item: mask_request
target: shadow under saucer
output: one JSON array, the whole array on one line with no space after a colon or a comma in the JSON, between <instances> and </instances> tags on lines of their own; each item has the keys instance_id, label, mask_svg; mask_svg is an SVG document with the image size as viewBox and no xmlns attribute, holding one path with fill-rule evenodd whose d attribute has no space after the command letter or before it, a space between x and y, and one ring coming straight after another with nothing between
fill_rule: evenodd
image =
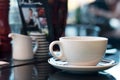
<instances>
[{"instance_id":1,"label":"shadow under saucer","mask_svg":"<svg viewBox=\"0 0 120 80\"><path fill-rule=\"evenodd\" d=\"M63 71L59 71L61 72L56 72L55 74L51 74L48 79L51 80L116 80L112 75L105 72L98 72L90 74L75 74L67 73Z\"/></svg>"}]
</instances>

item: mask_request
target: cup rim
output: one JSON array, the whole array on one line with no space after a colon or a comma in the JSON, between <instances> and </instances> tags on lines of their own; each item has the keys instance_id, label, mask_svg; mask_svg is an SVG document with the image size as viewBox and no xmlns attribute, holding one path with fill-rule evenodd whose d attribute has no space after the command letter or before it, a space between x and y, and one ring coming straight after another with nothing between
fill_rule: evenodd
<instances>
[{"instance_id":1,"label":"cup rim","mask_svg":"<svg viewBox=\"0 0 120 80\"><path fill-rule=\"evenodd\" d=\"M60 37L59 40L70 41L107 41L109 39L105 37L90 36L71 36L69 37Z\"/></svg>"}]
</instances>

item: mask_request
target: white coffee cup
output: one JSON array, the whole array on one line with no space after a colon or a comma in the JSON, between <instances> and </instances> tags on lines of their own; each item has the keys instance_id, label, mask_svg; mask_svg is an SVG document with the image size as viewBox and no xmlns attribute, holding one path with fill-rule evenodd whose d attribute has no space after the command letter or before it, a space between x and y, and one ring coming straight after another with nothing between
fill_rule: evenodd
<instances>
[{"instance_id":1,"label":"white coffee cup","mask_svg":"<svg viewBox=\"0 0 120 80\"><path fill-rule=\"evenodd\" d=\"M107 43L108 39L104 37L94 37L90 36L92 37L84 36L79 37L75 36L77 37L62 37L58 40L60 41L54 41L50 43L49 48L50 52L52 56L58 59L67 61L68 63L68 64L72 65L87 66L93 66L97 65L99 61L101 61L104 56L105 50L106 52ZM54 45L58 45L60 48L60 55L55 54L55 50L54 52L53 47Z\"/></svg>"}]
</instances>

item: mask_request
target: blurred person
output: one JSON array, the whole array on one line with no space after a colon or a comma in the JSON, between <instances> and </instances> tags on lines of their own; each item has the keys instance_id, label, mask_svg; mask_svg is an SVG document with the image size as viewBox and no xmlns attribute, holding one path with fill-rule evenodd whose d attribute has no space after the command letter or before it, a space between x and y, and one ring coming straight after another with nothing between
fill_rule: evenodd
<instances>
[{"instance_id":1,"label":"blurred person","mask_svg":"<svg viewBox=\"0 0 120 80\"><path fill-rule=\"evenodd\" d=\"M36 16L31 8L29 8L29 16L27 20L26 21L28 30L33 31L38 31L39 29L38 28L37 17L38 19L37 14Z\"/></svg>"},{"instance_id":2,"label":"blurred person","mask_svg":"<svg viewBox=\"0 0 120 80\"><path fill-rule=\"evenodd\" d=\"M89 11L89 12L97 17L102 18L100 17L104 18L99 21L101 21L105 19L107 20L105 22L104 20L104 25L107 24L106 27L108 26L110 27L107 28L105 29L110 30L108 28L110 28L111 28L112 31L112 27L110 26L109 21L110 20L113 18L118 18L119 20L120 16L120 1L118 0L104 0L102 1L98 0L95 2L90 4ZM103 28L105 28L104 26Z\"/></svg>"},{"instance_id":3,"label":"blurred person","mask_svg":"<svg viewBox=\"0 0 120 80\"><path fill-rule=\"evenodd\" d=\"M26 19L27 24L30 25L34 25L33 15L33 11L30 7L29 9L29 17L27 21Z\"/></svg>"},{"instance_id":4,"label":"blurred person","mask_svg":"<svg viewBox=\"0 0 120 80\"><path fill-rule=\"evenodd\" d=\"M95 5L89 8L90 10L89 11L95 15L100 16L102 16L108 18L120 18L120 1L118 0L102 0L104 1L100 1L92 3L91 5ZM102 3L102 5L99 4Z\"/></svg>"},{"instance_id":5,"label":"blurred person","mask_svg":"<svg viewBox=\"0 0 120 80\"><path fill-rule=\"evenodd\" d=\"M102 0L98 0L94 2L89 5L89 12L97 17L100 17L101 19L101 17L107 20L108 21L104 21L104 24L100 25L101 30L102 28L101 35L99 36L104 36L109 38L109 42L112 43L114 43L115 45L116 41L119 41L120 37L120 26L116 28L115 28L110 24L110 20L114 19L114 18L119 21L120 19L120 0L104 0L100 1ZM115 24L114 22L113 24ZM102 19L101 20L102 22Z\"/></svg>"}]
</instances>

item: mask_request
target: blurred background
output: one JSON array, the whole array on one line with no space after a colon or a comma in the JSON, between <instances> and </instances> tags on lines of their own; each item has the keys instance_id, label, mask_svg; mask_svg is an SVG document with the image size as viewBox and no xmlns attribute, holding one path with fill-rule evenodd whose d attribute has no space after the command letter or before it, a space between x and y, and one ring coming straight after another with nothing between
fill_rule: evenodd
<instances>
[{"instance_id":1,"label":"blurred background","mask_svg":"<svg viewBox=\"0 0 120 80\"><path fill-rule=\"evenodd\" d=\"M111 47L119 48L120 42L120 0L79 0L73 1L75 0L69 0L68 3L68 12L67 23L65 33L66 36L100 36L109 38L109 40L108 42Z\"/></svg>"},{"instance_id":2,"label":"blurred background","mask_svg":"<svg viewBox=\"0 0 120 80\"><path fill-rule=\"evenodd\" d=\"M51 33L55 36L49 37L52 38L51 41L59 39L59 37L64 36L100 36L109 38L109 43L111 47L119 48L120 42L120 5L120 1L118 0L74 0L57 0L48 0L51 12L51 14L49 10L45 13L49 13L50 15L48 16L49 20L48 19L48 24L53 24L48 26L51 27L53 27L51 31ZM22 26L22 22L20 14L18 7L18 5L17 0L10 0L10 8L9 24L10 22L11 31L16 33L20 33ZM60 7L59 10L55 10L59 12L59 13L52 12L53 6L50 5L53 3L54 3L54 6ZM63 16L63 19L55 16ZM55 22L57 22L56 20L62 21L56 24ZM40 3L40 0L36 0L39 1ZM59 6L58 4L59 2ZM54 9L53 11L55 11ZM63 14L62 12L63 10ZM51 22L52 21L54 22Z\"/></svg>"}]
</instances>

